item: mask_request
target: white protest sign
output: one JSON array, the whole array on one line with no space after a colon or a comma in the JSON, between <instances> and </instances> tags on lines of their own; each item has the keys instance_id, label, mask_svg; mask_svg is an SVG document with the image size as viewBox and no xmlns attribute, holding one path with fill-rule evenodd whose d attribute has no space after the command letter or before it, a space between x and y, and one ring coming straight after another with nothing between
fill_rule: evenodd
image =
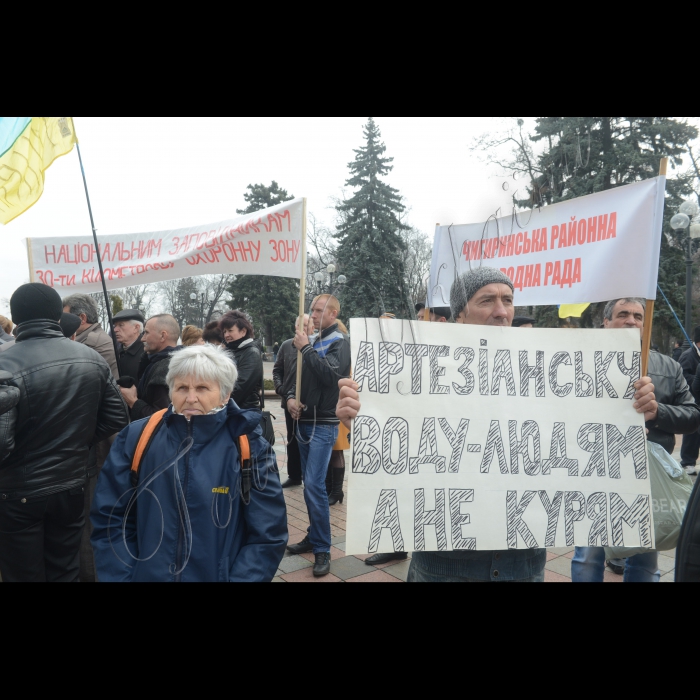
<instances>
[{"instance_id":1,"label":"white protest sign","mask_svg":"<svg viewBox=\"0 0 700 700\"><path fill-rule=\"evenodd\" d=\"M664 207L665 176L527 212L473 225L440 226L436 229L429 293L429 306L440 306L440 298L449 299L451 287L457 275L483 265L500 269L512 279L518 292L518 306L531 306L596 303L626 296L656 299Z\"/></svg>"},{"instance_id":2,"label":"white protest sign","mask_svg":"<svg viewBox=\"0 0 700 700\"><path fill-rule=\"evenodd\" d=\"M212 274L240 274L273 276L300 279L302 274L303 199L298 199L254 214L241 216L214 224L154 233L101 236L99 242L107 288L112 290L131 286ZM61 293L91 293L103 291L94 243L91 236L61 238L32 238L27 240L31 280L56 288Z\"/></svg>"},{"instance_id":3,"label":"white protest sign","mask_svg":"<svg viewBox=\"0 0 700 700\"><path fill-rule=\"evenodd\" d=\"M654 540L644 418L633 409L633 384L640 378L641 347L639 331L529 330L361 319L352 321L353 375L361 388L362 410L353 427L348 519L348 554L429 551L484 551L583 546L654 547Z\"/></svg>"}]
</instances>

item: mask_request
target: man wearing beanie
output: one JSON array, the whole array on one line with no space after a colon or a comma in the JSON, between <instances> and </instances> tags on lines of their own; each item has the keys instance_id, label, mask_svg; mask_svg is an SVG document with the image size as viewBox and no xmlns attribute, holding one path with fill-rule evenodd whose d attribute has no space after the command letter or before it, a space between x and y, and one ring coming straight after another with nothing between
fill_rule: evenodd
<instances>
[{"instance_id":1,"label":"man wearing beanie","mask_svg":"<svg viewBox=\"0 0 700 700\"><path fill-rule=\"evenodd\" d=\"M80 546L85 520L84 505L88 456L92 445L128 426L128 412L107 364L94 350L65 338L59 324L63 309L61 298L52 288L39 284L29 284L19 288L11 299L12 320L18 325L16 344L0 356L0 370L12 375L9 384L20 390L18 405L0 419L0 471L0 572L3 582L75 582L79 580Z\"/></svg>"},{"instance_id":2,"label":"man wearing beanie","mask_svg":"<svg viewBox=\"0 0 700 700\"><path fill-rule=\"evenodd\" d=\"M408 578L409 583L462 582L524 582L537 583L544 582L546 561L546 550L513 550L496 552L446 552L439 554L422 552L414 553ZM513 282L499 270L482 267L462 275L455 280L451 290L450 300L452 312L457 324L484 326L511 327L515 312ZM338 416L348 427L360 412L360 397L355 384L349 380L342 380Z\"/></svg>"}]
</instances>

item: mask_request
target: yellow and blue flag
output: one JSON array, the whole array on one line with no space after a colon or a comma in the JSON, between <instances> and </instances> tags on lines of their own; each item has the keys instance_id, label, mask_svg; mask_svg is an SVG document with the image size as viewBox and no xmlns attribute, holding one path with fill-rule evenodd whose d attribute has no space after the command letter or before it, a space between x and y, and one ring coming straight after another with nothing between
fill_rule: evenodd
<instances>
[{"instance_id":1,"label":"yellow and blue flag","mask_svg":"<svg viewBox=\"0 0 700 700\"><path fill-rule=\"evenodd\" d=\"M77 142L72 117L0 117L0 223L6 224L25 212L39 200L44 190L45 172L58 157L68 154Z\"/></svg>"},{"instance_id":2,"label":"yellow and blue flag","mask_svg":"<svg viewBox=\"0 0 700 700\"><path fill-rule=\"evenodd\" d=\"M559 316L561 319L572 318L581 318L585 312L592 304L578 304L576 305L563 305L559 307Z\"/></svg>"}]
</instances>

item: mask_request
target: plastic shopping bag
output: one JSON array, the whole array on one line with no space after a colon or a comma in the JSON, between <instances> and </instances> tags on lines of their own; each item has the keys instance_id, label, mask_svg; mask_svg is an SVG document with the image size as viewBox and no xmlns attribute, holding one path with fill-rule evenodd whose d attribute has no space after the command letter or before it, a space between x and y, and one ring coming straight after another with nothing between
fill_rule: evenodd
<instances>
[{"instance_id":1,"label":"plastic shopping bag","mask_svg":"<svg viewBox=\"0 0 700 700\"><path fill-rule=\"evenodd\" d=\"M652 507L655 529L656 551L669 551L675 549L677 545L686 510L694 488L693 482L682 467L660 446L654 443L648 442L649 467L651 480ZM606 556L609 560L627 558L650 551L644 549L606 548Z\"/></svg>"}]
</instances>

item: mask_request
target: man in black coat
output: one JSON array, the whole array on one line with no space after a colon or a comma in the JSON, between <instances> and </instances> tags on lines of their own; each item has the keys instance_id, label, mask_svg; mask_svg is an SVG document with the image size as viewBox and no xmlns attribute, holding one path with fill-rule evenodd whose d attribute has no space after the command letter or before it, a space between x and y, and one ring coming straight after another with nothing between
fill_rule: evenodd
<instances>
[{"instance_id":1,"label":"man in black coat","mask_svg":"<svg viewBox=\"0 0 700 700\"><path fill-rule=\"evenodd\" d=\"M145 320L143 315L139 310L128 309L117 314L113 317L115 337L118 342L120 377L125 378L130 378L137 381L140 366L145 350L141 337L144 331Z\"/></svg>"},{"instance_id":2,"label":"man in black coat","mask_svg":"<svg viewBox=\"0 0 700 700\"><path fill-rule=\"evenodd\" d=\"M683 373L689 386L693 389L697 372L700 365L700 326L694 331L694 343L692 347L684 352L681 357L679 363L683 369ZM698 460L700 456L700 431L684 436L681 454L681 461L682 465L691 476L696 474L696 468ZM695 393L696 400L700 397Z\"/></svg>"},{"instance_id":3,"label":"man in black coat","mask_svg":"<svg viewBox=\"0 0 700 700\"><path fill-rule=\"evenodd\" d=\"M145 350L139 371L139 387L121 388L122 394L130 410L132 422L148 418L162 409L167 409L170 405L170 394L166 379L169 369L171 356L179 349L177 345L181 330L175 318L169 315L157 315L147 321L142 340Z\"/></svg>"},{"instance_id":4,"label":"man in black coat","mask_svg":"<svg viewBox=\"0 0 700 700\"><path fill-rule=\"evenodd\" d=\"M0 370L11 374L10 384L19 390L19 403L0 417L0 572L4 582L76 582L79 578L80 546L84 525L84 492L86 487L88 455L92 446L126 427L129 421L128 413L107 363L93 349L65 338L59 324L63 304L55 290L41 284L30 284L19 288L11 298L12 317L19 326L16 344L0 357Z\"/></svg>"}]
</instances>

